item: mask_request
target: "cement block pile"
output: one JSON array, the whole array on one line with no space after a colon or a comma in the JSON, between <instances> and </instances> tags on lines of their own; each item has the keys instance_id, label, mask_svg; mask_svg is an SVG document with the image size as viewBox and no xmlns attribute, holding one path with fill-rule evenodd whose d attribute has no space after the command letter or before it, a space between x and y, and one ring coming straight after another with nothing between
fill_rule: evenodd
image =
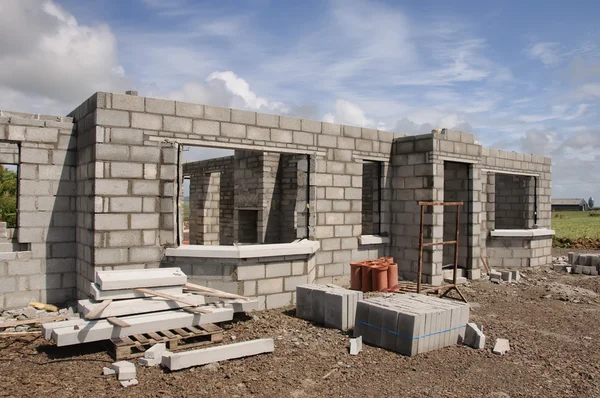
<instances>
[{"instance_id":1,"label":"cement block pile","mask_svg":"<svg viewBox=\"0 0 600 398\"><path fill-rule=\"evenodd\" d=\"M140 334L228 321L233 319L234 312L243 312L257 309L259 302L223 292L187 283L187 277L178 267L153 269L109 271L98 271L90 288L92 299L80 300L78 306L81 318L72 320L44 324L42 328L43 336L54 341L58 347ZM235 300L206 304L204 295L215 296L237 297Z\"/></svg>"},{"instance_id":2,"label":"cement block pile","mask_svg":"<svg viewBox=\"0 0 600 398\"><path fill-rule=\"evenodd\" d=\"M356 310L356 319L354 331L354 337L362 336L364 342L405 355L410 356L462 343L465 337L465 328L469 318L469 304L417 294L406 294L389 297L370 298L358 302Z\"/></svg>"},{"instance_id":3,"label":"cement block pile","mask_svg":"<svg viewBox=\"0 0 600 398\"><path fill-rule=\"evenodd\" d=\"M358 301L363 299L363 293L359 291L350 290L339 287L332 287L324 285L310 284L296 286L296 315L297 317L330 327L342 330L350 329L354 327L356 309Z\"/></svg>"},{"instance_id":4,"label":"cement block pile","mask_svg":"<svg viewBox=\"0 0 600 398\"><path fill-rule=\"evenodd\" d=\"M568 255L568 261L571 266L571 272L575 274L580 274L597 276L600 272L600 254L579 254L571 252Z\"/></svg>"}]
</instances>

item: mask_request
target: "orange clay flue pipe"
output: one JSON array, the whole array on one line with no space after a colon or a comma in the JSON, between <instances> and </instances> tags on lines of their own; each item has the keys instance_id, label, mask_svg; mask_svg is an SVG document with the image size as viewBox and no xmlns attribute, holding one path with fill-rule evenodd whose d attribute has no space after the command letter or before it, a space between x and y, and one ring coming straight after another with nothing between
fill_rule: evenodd
<instances>
[{"instance_id":1,"label":"orange clay flue pipe","mask_svg":"<svg viewBox=\"0 0 600 398\"><path fill-rule=\"evenodd\" d=\"M394 261L393 257L383 257L376 260L368 260L360 262L350 262L351 272L351 289L356 290L360 290L364 292L376 291L381 292L398 292L398 265Z\"/></svg>"}]
</instances>

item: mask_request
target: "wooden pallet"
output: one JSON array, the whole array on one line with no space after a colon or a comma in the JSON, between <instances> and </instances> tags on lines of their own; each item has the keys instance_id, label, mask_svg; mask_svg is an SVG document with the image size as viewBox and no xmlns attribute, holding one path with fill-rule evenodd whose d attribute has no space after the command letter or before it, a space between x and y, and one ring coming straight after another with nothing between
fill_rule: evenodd
<instances>
[{"instance_id":1,"label":"wooden pallet","mask_svg":"<svg viewBox=\"0 0 600 398\"><path fill-rule=\"evenodd\" d=\"M108 347L109 354L116 360L130 359L144 356L145 351L157 343L166 343L168 351L176 351L216 343L223 340L223 329L213 324L208 323L195 327L193 326L139 334L123 337L112 338L109 342Z\"/></svg>"},{"instance_id":2,"label":"wooden pallet","mask_svg":"<svg viewBox=\"0 0 600 398\"><path fill-rule=\"evenodd\" d=\"M399 293L417 293L417 283L408 281L402 281L398 283ZM444 288L444 286L435 286L427 284L421 284L421 293L427 293L438 292L439 290Z\"/></svg>"}]
</instances>

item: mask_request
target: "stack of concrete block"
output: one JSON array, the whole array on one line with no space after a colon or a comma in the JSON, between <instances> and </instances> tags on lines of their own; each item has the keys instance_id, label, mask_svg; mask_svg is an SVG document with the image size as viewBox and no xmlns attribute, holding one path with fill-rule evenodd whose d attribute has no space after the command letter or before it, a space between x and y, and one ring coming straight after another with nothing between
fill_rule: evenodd
<instances>
[{"instance_id":1,"label":"stack of concrete block","mask_svg":"<svg viewBox=\"0 0 600 398\"><path fill-rule=\"evenodd\" d=\"M492 269L489 274L491 282L497 283L501 283L502 281L510 283L512 282L516 282L520 281L520 275L519 271L514 270L504 271L497 271Z\"/></svg>"},{"instance_id":2,"label":"stack of concrete block","mask_svg":"<svg viewBox=\"0 0 600 398\"><path fill-rule=\"evenodd\" d=\"M600 272L600 254L579 254L571 252L568 255L568 261L572 266L572 273L577 274L581 274L597 276Z\"/></svg>"},{"instance_id":3,"label":"stack of concrete block","mask_svg":"<svg viewBox=\"0 0 600 398\"><path fill-rule=\"evenodd\" d=\"M183 294L183 289L188 277L178 268L111 271L98 271L91 289L94 299L79 300L78 307L80 314L84 318L59 322L43 324L43 334L45 338L54 340L58 346L70 345L139 334L227 321L233 319L233 312L244 312L256 309L258 305L257 300L247 300L223 301L207 305L202 295L190 294Z\"/></svg>"},{"instance_id":4,"label":"stack of concrete block","mask_svg":"<svg viewBox=\"0 0 600 398\"><path fill-rule=\"evenodd\" d=\"M345 330L353 328L355 323L355 317L357 302L363 298L363 292L350 290L339 287L332 287L323 285L309 284L296 286L296 315L300 318L330 327Z\"/></svg>"},{"instance_id":5,"label":"stack of concrete block","mask_svg":"<svg viewBox=\"0 0 600 398\"><path fill-rule=\"evenodd\" d=\"M469 318L469 304L417 294L406 294L389 297L381 297L366 299L358 302L356 314L356 324L354 330L354 337L362 336L364 342L409 356L434 350L464 342L465 328Z\"/></svg>"}]
</instances>

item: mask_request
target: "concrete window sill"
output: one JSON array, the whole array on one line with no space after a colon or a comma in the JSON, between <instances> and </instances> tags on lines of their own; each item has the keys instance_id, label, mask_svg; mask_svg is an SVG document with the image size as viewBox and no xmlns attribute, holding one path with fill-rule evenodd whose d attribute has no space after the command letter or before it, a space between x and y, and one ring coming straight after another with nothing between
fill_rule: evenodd
<instances>
[{"instance_id":1,"label":"concrete window sill","mask_svg":"<svg viewBox=\"0 0 600 398\"><path fill-rule=\"evenodd\" d=\"M249 245L229 246L207 245L186 245L175 248L170 248L166 250L166 256L173 257L217 258L228 258L239 259L265 257L273 257L299 255L309 255L315 253L320 247L319 241L302 240L296 242L280 244L263 244Z\"/></svg>"},{"instance_id":2,"label":"concrete window sill","mask_svg":"<svg viewBox=\"0 0 600 398\"><path fill-rule=\"evenodd\" d=\"M388 244L390 241L389 237L382 236L378 235L361 235L359 238L359 244L362 245L373 245Z\"/></svg>"},{"instance_id":3,"label":"concrete window sill","mask_svg":"<svg viewBox=\"0 0 600 398\"><path fill-rule=\"evenodd\" d=\"M545 237L550 237L555 234L555 230L545 229L498 229L490 232L491 237L511 237L522 238Z\"/></svg>"}]
</instances>

